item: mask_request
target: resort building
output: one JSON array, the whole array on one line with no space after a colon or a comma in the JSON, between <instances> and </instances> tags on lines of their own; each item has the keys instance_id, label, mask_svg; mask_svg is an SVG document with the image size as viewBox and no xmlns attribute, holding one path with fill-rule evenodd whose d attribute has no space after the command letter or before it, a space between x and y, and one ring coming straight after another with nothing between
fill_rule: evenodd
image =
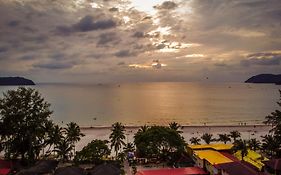
<instances>
[{"instance_id":1,"label":"resort building","mask_svg":"<svg viewBox=\"0 0 281 175\"><path fill-rule=\"evenodd\" d=\"M263 175L266 173L261 172L265 164L262 161L268 160L252 150L248 150L248 155L242 158L245 161L241 161L242 159L241 155L241 151L236 152L234 157L231 153L232 144L210 144L206 145L191 145L187 148L192 154L193 160L195 161L195 165L207 171L212 175Z\"/></svg>"},{"instance_id":2,"label":"resort building","mask_svg":"<svg viewBox=\"0 0 281 175\"><path fill-rule=\"evenodd\" d=\"M138 171L136 175L206 175L210 173L208 173L202 169L198 167L187 167L185 168L170 168L156 169L142 170Z\"/></svg>"},{"instance_id":3,"label":"resort building","mask_svg":"<svg viewBox=\"0 0 281 175\"><path fill-rule=\"evenodd\" d=\"M243 160L249 163L255 167L260 171L262 171L264 166L265 166L264 161L268 161L270 159L268 159L265 157L264 157L258 153L252 150L248 149L248 151L247 155L243 157ZM236 157L240 160L242 160L241 151L237 151L234 155Z\"/></svg>"},{"instance_id":4,"label":"resort building","mask_svg":"<svg viewBox=\"0 0 281 175\"><path fill-rule=\"evenodd\" d=\"M271 159L271 160L264 162L265 165L264 169L267 174L272 175L281 175L281 159Z\"/></svg>"}]
</instances>

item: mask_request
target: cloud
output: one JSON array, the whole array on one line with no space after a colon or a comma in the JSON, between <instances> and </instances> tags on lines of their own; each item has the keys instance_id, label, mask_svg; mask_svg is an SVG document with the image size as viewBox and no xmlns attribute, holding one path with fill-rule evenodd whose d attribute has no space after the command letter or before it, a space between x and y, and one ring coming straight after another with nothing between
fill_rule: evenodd
<instances>
[{"instance_id":1,"label":"cloud","mask_svg":"<svg viewBox=\"0 0 281 175\"><path fill-rule=\"evenodd\" d=\"M62 34L68 35L69 34L72 32L88 32L98 30L104 30L112 28L115 28L117 25L115 21L111 19L102 19L95 21L94 22L94 17L90 15L86 15L86 16L82 18L79 22L70 26L57 26L57 33Z\"/></svg>"},{"instance_id":2,"label":"cloud","mask_svg":"<svg viewBox=\"0 0 281 175\"><path fill-rule=\"evenodd\" d=\"M16 20L12 20L8 22L7 25L11 27L15 27L19 25L20 23L20 21Z\"/></svg>"},{"instance_id":3,"label":"cloud","mask_svg":"<svg viewBox=\"0 0 281 175\"><path fill-rule=\"evenodd\" d=\"M136 32L131 36L138 38L143 38L145 36L143 32L138 31Z\"/></svg>"},{"instance_id":4,"label":"cloud","mask_svg":"<svg viewBox=\"0 0 281 175\"><path fill-rule=\"evenodd\" d=\"M241 60L240 64L244 66L259 65L263 66L267 66L280 65L281 61L281 54L279 53L265 52L261 52L263 53L256 53L250 54L246 56L246 59L242 60Z\"/></svg>"},{"instance_id":5,"label":"cloud","mask_svg":"<svg viewBox=\"0 0 281 175\"><path fill-rule=\"evenodd\" d=\"M114 55L117 57L127 57L134 56L137 54L134 52L130 52L132 51L125 49L127 50L121 50L115 53Z\"/></svg>"},{"instance_id":6,"label":"cloud","mask_svg":"<svg viewBox=\"0 0 281 175\"><path fill-rule=\"evenodd\" d=\"M48 62L46 63L38 63L33 65L33 67L38 68L49 69L53 70L51 69L67 69L71 68L75 65L77 64L73 62L60 62L62 63L54 62Z\"/></svg>"},{"instance_id":7,"label":"cloud","mask_svg":"<svg viewBox=\"0 0 281 175\"><path fill-rule=\"evenodd\" d=\"M114 42L114 44L117 44L119 41L120 40L119 37L117 37L116 33L112 32L107 32L109 33L104 33L100 34L98 38L99 38L99 39L97 43L97 45L106 45L106 44Z\"/></svg>"},{"instance_id":8,"label":"cloud","mask_svg":"<svg viewBox=\"0 0 281 175\"><path fill-rule=\"evenodd\" d=\"M95 30L103 29L107 29L111 28L116 27L116 23L114 21L110 19L104 20L94 21L92 16L88 15L86 16L80 20L77 24L73 25L74 26L72 27L78 31L85 32Z\"/></svg>"},{"instance_id":9,"label":"cloud","mask_svg":"<svg viewBox=\"0 0 281 175\"><path fill-rule=\"evenodd\" d=\"M160 5L156 6L153 7L157 9L162 9L167 10L174 9L178 6L177 5L175 2L170 1L166 1L164 2Z\"/></svg>"}]
</instances>

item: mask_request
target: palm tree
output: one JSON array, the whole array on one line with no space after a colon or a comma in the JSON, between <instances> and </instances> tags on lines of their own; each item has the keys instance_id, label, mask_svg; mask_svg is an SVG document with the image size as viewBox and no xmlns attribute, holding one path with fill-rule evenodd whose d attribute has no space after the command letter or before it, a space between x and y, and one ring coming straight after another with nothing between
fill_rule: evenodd
<instances>
[{"instance_id":1,"label":"palm tree","mask_svg":"<svg viewBox=\"0 0 281 175\"><path fill-rule=\"evenodd\" d=\"M116 159L118 155L118 151L122 148L121 147L125 145L125 141L124 143L125 137L125 128L121 123L117 122L113 124L112 127L111 131L112 131L109 138L110 138L111 144L111 150L114 146L114 150L116 154Z\"/></svg>"},{"instance_id":2,"label":"palm tree","mask_svg":"<svg viewBox=\"0 0 281 175\"><path fill-rule=\"evenodd\" d=\"M279 147L278 139L277 141L274 136L270 135L266 135L261 137L263 138L262 141L262 147L264 152L270 157L274 156L274 154L275 156Z\"/></svg>"},{"instance_id":3,"label":"palm tree","mask_svg":"<svg viewBox=\"0 0 281 175\"><path fill-rule=\"evenodd\" d=\"M224 142L225 145L228 141L231 141L231 138L230 140L229 135L225 134L219 134L219 139L217 140Z\"/></svg>"},{"instance_id":4,"label":"palm tree","mask_svg":"<svg viewBox=\"0 0 281 175\"><path fill-rule=\"evenodd\" d=\"M201 138L203 140L205 140L203 141L207 144L209 144L213 141L214 141L213 137L212 139L213 135L208 133L204 133Z\"/></svg>"},{"instance_id":5,"label":"palm tree","mask_svg":"<svg viewBox=\"0 0 281 175\"><path fill-rule=\"evenodd\" d=\"M250 139L248 142L248 144L249 148L255 151L260 148L261 142L260 144L260 140L259 142L255 137L254 139Z\"/></svg>"},{"instance_id":6,"label":"palm tree","mask_svg":"<svg viewBox=\"0 0 281 175\"><path fill-rule=\"evenodd\" d=\"M71 155L72 153L71 152L73 148L73 145L69 144L67 140L66 139L62 139L59 143L55 145L55 147L53 151L57 153L58 157L59 158L64 162L68 160L72 155Z\"/></svg>"},{"instance_id":7,"label":"palm tree","mask_svg":"<svg viewBox=\"0 0 281 175\"><path fill-rule=\"evenodd\" d=\"M59 143L63 138L62 132L62 128L57 125L54 125L50 128L49 129L48 136L47 137L46 144L50 146L49 147L46 153L49 153L50 152L50 148L54 145L59 144Z\"/></svg>"},{"instance_id":8,"label":"palm tree","mask_svg":"<svg viewBox=\"0 0 281 175\"><path fill-rule=\"evenodd\" d=\"M201 144L199 143L201 140L201 139L197 137L192 137L190 140L191 144L197 145Z\"/></svg>"},{"instance_id":9,"label":"palm tree","mask_svg":"<svg viewBox=\"0 0 281 175\"><path fill-rule=\"evenodd\" d=\"M149 128L149 126L145 125L144 126L140 126L142 127L138 130L138 132L142 133L146 132Z\"/></svg>"},{"instance_id":10,"label":"palm tree","mask_svg":"<svg viewBox=\"0 0 281 175\"><path fill-rule=\"evenodd\" d=\"M179 134L183 132L184 131L178 130L183 128L182 127L182 126L175 122L171 122L170 124L169 122L169 127L174 130L178 132Z\"/></svg>"},{"instance_id":11,"label":"palm tree","mask_svg":"<svg viewBox=\"0 0 281 175\"><path fill-rule=\"evenodd\" d=\"M236 142L234 142L234 147L233 145L232 149L234 152L241 151L241 155L242 161L243 159L248 153L248 149L247 142L244 140L239 139L241 140L236 140Z\"/></svg>"},{"instance_id":12,"label":"palm tree","mask_svg":"<svg viewBox=\"0 0 281 175\"><path fill-rule=\"evenodd\" d=\"M236 142L237 138L240 138L241 137L241 133L237 131L231 131L229 135L232 139L233 137L233 142Z\"/></svg>"},{"instance_id":13,"label":"palm tree","mask_svg":"<svg viewBox=\"0 0 281 175\"><path fill-rule=\"evenodd\" d=\"M71 122L67 124L67 128L65 128L66 133L66 137L69 142L73 144L79 141L80 141L81 137L86 136L82 133L81 132L79 125L75 124L77 123Z\"/></svg>"}]
</instances>

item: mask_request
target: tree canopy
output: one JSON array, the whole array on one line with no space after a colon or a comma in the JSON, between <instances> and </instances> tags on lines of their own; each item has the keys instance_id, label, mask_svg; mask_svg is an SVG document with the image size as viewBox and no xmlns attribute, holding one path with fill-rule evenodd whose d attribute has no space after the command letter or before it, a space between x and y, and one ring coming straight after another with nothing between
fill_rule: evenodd
<instances>
[{"instance_id":1,"label":"tree canopy","mask_svg":"<svg viewBox=\"0 0 281 175\"><path fill-rule=\"evenodd\" d=\"M271 153L273 157L274 156L281 157L281 111L277 109L269 115L264 118L267 120L263 123L271 125L273 127L270 131L271 134L272 132L273 137L269 139L269 135L268 137L267 135L265 139L266 141L268 139L272 141L272 143L270 144L274 145L274 151L273 149ZM277 102L277 103L281 109L281 90L279 90L280 96L279 102Z\"/></svg>"},{"instance_id":2,"label":"tree canopy","mask_svg":"<svg viewBox=\"0 0 281 175\"><path fill-rule=\"evenodd\" d=\"M95 139L83 148L81 151L77 152L75 157L74 160L76 162L90 163L99 164L104 160L101 160L109 155L110 155L110 150L107 145L108 143L108 141L104 140L99 140Z\"/></svg>"},{"instance_id":3,"label":"tree canopy","mask_svg":"<svg viewBox=\"0 0 281 175\"><path fill-rule=\"evenodd\" d=\"M50 104L44 100L44 98L40 95L38 91L30 88L19 87L17 90L9 90L5 93L3 93L3 97L0 101L0 112L1 138L6 158L16 158L20 155L22 159L33 160L39 156L40 150L45 146L46 142L46 138L48 134L48 129L47 129L51 122L50 117L52 113L50 109Z\"/></svg>"},{"instance_id":4,"label":"tree canopy","mask_svg":"<svg viewBox=\"0 0 281 175\"><path fill-rule=\"evenodd\" d=\"M181 135L175 130L170 128L171 127L159 126L153 126L148 128L144 131L141 129L135 134L134 138L134 142L136 146L136 151L139 157L154 158L160 158L165 159L170 156L168 155L171 153L176 153L174 152L180 153L184 152L185 148L185 142Z\"/></svg>"}]
</instances>

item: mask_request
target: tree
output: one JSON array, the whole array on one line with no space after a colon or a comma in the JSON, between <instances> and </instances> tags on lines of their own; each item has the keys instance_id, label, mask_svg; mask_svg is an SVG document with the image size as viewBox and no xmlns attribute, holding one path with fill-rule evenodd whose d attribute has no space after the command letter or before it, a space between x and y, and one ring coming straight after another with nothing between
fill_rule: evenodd
<instances>
[{"instance_id":1,"label":"tree","mask_svg":"<svg viewBox=\"0 0 281 175\"><path fill-rule=\"evenodd\" d=\"M46 139L46 146L49 145L49 147L46 153L47 155L50 154L50 150L52 146L59 144L60 142L63 138L62 132L62 128L57 125L53 124L55 123L49 122L50 123L45 126L45 129L47 132L48 133Z\"/></svg>"},{"instance_id":2,"label":"tree","mask_svg":"<svg viewBox=\"0 0 281 175\"><path fill-rule=\"evenodd\" d=\"M237 138L240 138L241 137L241 133L237 131L231 131L229 135L233 140L233 142L236 142Z\"/></svg>"},{"instance_id":3,"label":"tree","mask_svg":"<svg viewBox=\"0 0 281 175\"><path fill-rule=\"evenodd\" d=\"M124 125L120 124L122 123L117 122L113 124L112 127L111 131L112 131L109 138L110 138L111 146L111 150L113 147L116 154L116 159L118 155L118 151L122 148L121 147L125 145L125 141L124 143L125 137L125 129Z\"/></svg>"},{"instance_id":4,"label":"tree","mask_svg":"<svg viewBox=\"0 0 281 175\"><path fill-rule=\"evenodd\" d=\"M197 145L201 144L199 143L201 140L201 139L197 137L192 137L190 140L191 144Z\"/></svg>"},{"instance_id":5,"label":"tree","mask_svg":"<svg viewBox=\"0 0 281 175\"><path fill-rule=\"evenodd\" d=\"M170 124L169 122L169 127L174 130L178 132L179 134L183 132L184 131L179 130L182 129L182 126L175 122L171 122Z\"/></svg>"},{"instance_id":6,"label":"tree","mask_svg":"<svg viewBox=\"0 0 281 175\"><path fill-rule=\"evenodd\" d=\"M67 124L67 127L63 128L61 128L57 126L54 127L51 133L53 133L53 138L49 138L52 139L53 139L54 149L53 151L57 153L60 160L65 161L69 160L74 154L75 152L75 143L79 141L84 135L81 131L79 125L73 122L71 122Z\"/></svg>"},{"instance_id":7,"label":"tree","mask_svg":"<svg viewBox=\"0 0 281 175\"><path fill-rule=\"evenodd\" d=\"M228 141L232 141L231 140L227 134L219 134L219 139L217 140L224 142L225 145Z\"/></svg>"},{"instance_id":8,"label":"tree","mask_svg":"<svg viewBox=\"0 0 281 175\"><path fill-rule=\"evenodd\" d=\"M281 155L277 155L279 154L281 154L280 152L281 144L281 111L279 110L275 110L275 111L271 113L272 114L265 117L266 121L264 121L264 123L272 126L272 130L271 128L270 132L273 136L273 137L272 141L276 142L271 144L277 147L274 151L276 152L272 152L272 155L276 155L276 156L281 157ZM281 107L281 90L279 90L280 96L279 102L276 103Z\"/></svg>"},{"instance_id":9,"label":"tree","mask_svg":"<svg viewBox=\"0 0 281 175\"><path fill-rule=\"evenodd\" d=\"M258 149L260 149L261 143L260 141L259 141L255 138L253 139L248 140L248 147L253 150L256 151Z\"/></svg>"},{"instance_id":10,"label":"tree","mask_svg":"<svg viewBox=\"0 0 281 175\"><path fill-rule=\"evenodd\" d=\"M145 132L137 132L134 137L134 142L136 146L136 152L139 157L150 158L155 158L164 160L168 160L168 158L175 154L179 155L185 151L185 148L186 144L184 140L180 135L179 133L172 129L168 127L160 126L153 126L148 128Z\"/></svg>"},{"instance_id":11,"label":"tree","mask_svg":"<svg viewBox=\"0 0 281 175\"><path fill-rule=\"evenodd\" d=\"M22 160L26 160L30 163L32 162L39 156L40 150L46 146L46 135L48 135L48 130L44 129L50 124L50 116L52 112L49 108L51 104L45 102L44 98L40 95L38 91L30 88L19 87L17 90L9 90L5 93L3 93L3 98L0 99L0 121L1 129L0 133L4 151L7 158L16 158L20 156Z\"/></svg>"},{"instance_id":12,"label":"tree","mask_svg":"<svg viewBox=\"0 0 281 175\"><path fill-rule=\"evenodd\" d=\"M80 127L75 123L74 122L70 122L69 124L68 122L66 129L65 127L66 138L68 143L72 145L74 152L75 154L75 143L79 141L80 141L81 137L86 136L82 133L81 132Z\"/></svg>"},{"instance_id":13,"label":"tree","mask_svg":"<svg viewBox=\"0 0 281 175\"><path fill-rule=\"evenodd\" d=\"M87 145L80 151L76 153L74 160L75 162L84 163L90 163L99 164L103 162L103 158L104 158L110 155L110 150L107 145L109 141L105 140L98 140L96 139L92 141Z\"/></svg>"},{"instance_id":14,"label":"tree","mask_svg":"<svg viewBox=\"0 0 281 175\"><path fill-rule=\"evenodd\" d=\"M69 143L66 139L61 139L55 146L53 151L57 153L58 158L64 162L68 160L69 160L72 155L73 145Z\"/></svg>"},{"instance_id":15,"label":"tree","mask_svg":"<svg viewBox=\"0 0 281 175\"><path fill-rule=\"evenodd\" d=\"M278 148L279 148L279 146L278 142L274 136L270 135L266 135L261 137L263 138L262 141L262 146L263 152L265 152L268 156L272 157L276 156Z\"/></svg>"},{"instance_id":16,"label":"tree","mask_svg":"<svg viewBox=\"0 0 281 175\"><path fill-rule=\"evenodd\" d=\"M209 144L213 141L214 141L213 137L212 139L213 135L208 133L204 133L201 138L203 140L205 140L203 141L207 144Z\"/></svg>"},{"instance_id":17,"label":"tree","mask_svg":"<svg viewBox=\"0 0 281 175\"><path fill-rule=\"evenodd\" d=\"M232 150L235 152L240 151L241 153L240 152L241 156L241 159L244 160L243 158L248 154L248 149L247 142L244 140L236 140L236 142L234 142L234 147L233 145Z\"/></svg>"}]
</instances>

